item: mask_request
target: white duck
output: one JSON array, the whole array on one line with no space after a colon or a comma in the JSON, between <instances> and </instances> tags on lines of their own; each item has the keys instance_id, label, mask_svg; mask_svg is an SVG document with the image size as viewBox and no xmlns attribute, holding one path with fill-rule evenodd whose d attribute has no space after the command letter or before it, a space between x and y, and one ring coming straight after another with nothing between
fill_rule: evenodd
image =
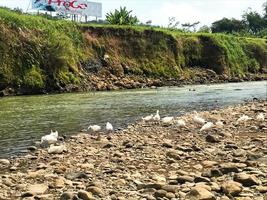
<instances>
[{"instance_id":1,"label":"white duck","mask_svg":"<svg viewBox=\"0 0 267 200\"><path fill-rule=\"evenodd\" d=\"M265 119L264 114L263 113L259 113L256 117L256 120L259 121L264 121Z\"/></svg>"},{"instance_id":2,"label":"white duck","mask_svg":"<svg viewBox=\"0 0 267 200\"><path fill-rule=\"evenodd\" d=\"M160 119L159 110L157 110L156 114L153 118L154 121L160 121Z\"/></svg>"},{"instance_id":3,"label":"white duck","mask_svg":"<svg viewBox=\"0 0 267 200\"><path fill-rule=\"evenodd\" d=\"M57 142L58 137L58 133L57 131L53 132L51 129L51 133L48 135L43 136L41 139L41 144L47 143L48 144L53 144Z\"/></svg>"},{"instance_id":4,"label":"white duck","mask_svg":"<svg viewBox=\"0 0 267 200\"><path fill-rule=\"evenodd\" d=\"M246 115L242 115L237 121L238 123L241 122L245 122L252 119L252 118Z\"/></svg>"},{"instance_id":5,"label":"white duck","mask_svg":"<svg viewBox=\"0 0 267 200\"><path fill-rule=\"evenodd\" d=\"M97 125L91 125L93 126L89 126L88 129L88 130L92 130L93 132L97 132L101 130L101 126Z\"/></svg>"},{"instance_id":6,"label":"white duck","mask_svg":"<svg viewBox=\"0 0 267 200\"><path fill-rule=\"evenodd\" d=\"M172 123L172 122L174 118L175 117L165 117L163 118L162 119L162 123L164 124L168 124Z\"/></svg>"},{"instance_id":7,"label":"white duck","mask_svg":"<svg viewBox=\"0 0 267 200\"><path fill-rule=\"evenodd\" d=\"M106 125L106 130L109 131L113 131L113 125L109 122L107 122Z\"/></svg>"},{"instance_id":8,"label":"white duck","mask_svg":"<svg viewBox=\"0 0 267 200\"><path fill-rule=\"evenodd\" d=\"M207 122L205 125L204 124L200 130L201 131L206 131L212 129L214 126L215 125L211 122Z\"/></svg>"},{"instance_id":9,"label":"white duck","mask_svg":"<svg viewBox=\"0 0 267 200\"><path fill-rule=\"evenodd\" d=\"M203 125L207 122L206 121L204 118L200 117L199 116L197 112L196 111L194 112L195 114L193 117L193 121L198 124Z\"/></svg>"},{"instance_id":10,"label":"white duck","mask_svg":"<svg viewBox=\"0 0 267 200\"><path fill-rule=\"evenodd\" d=\"M179 127L185 127L186 126L186 122L182 119L176 121L176 125Z\"/></svg>"},{"instance_id":11,"label":"white duck","mask_svg":"<svg viewBox=\"0 0 267 200\"><path fill-rule=\"evenodd\" d=\"M217 121L215 124L217 128L222 128L224 125L225 124L221 121Z\"/></svg>"},{"instance_id":12,"label":"white duck","mask_svg":"<svg viewBox=\"0 0 267 200\"><path fill-rule=\"evenodd\" d=\"M149 121L151 121L153 119L153 115L151 113L151 115L144 117L142 117L142 120L146 122Z\"/></svg>"}]
</instances>

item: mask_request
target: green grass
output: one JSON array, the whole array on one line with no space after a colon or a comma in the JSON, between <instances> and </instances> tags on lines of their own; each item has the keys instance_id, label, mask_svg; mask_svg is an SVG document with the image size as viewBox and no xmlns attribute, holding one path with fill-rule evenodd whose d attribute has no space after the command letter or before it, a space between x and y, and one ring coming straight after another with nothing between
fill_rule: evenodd
<instances>
[{"instance_id":1,"label":"green grass","mask_svg":"<svg viewBox=\"0 0 267 200\"><path fill-rule=\"evenodd\" d=\"M177 78L188 73L188 67L204 68L211 69L220 74L227 74L231 76L243 76L248 73L257 73L267 67L267 43L265 39L238 37L220 34L198 33L186 33L168 29L139 26L127 26L84 24L79 24L61 20L50 20L43 17L15 13L7 9L0 8L0 89L10 86L16 88L22 88L39 91L46 90L53 90L72 84L79 85L83 79L82 63L99 62L111 73L117 76L121 76L126 73L156 77ZM111 57L107 62L103 62L103 58L106 53Z\"/></svg>"}]
</instances>

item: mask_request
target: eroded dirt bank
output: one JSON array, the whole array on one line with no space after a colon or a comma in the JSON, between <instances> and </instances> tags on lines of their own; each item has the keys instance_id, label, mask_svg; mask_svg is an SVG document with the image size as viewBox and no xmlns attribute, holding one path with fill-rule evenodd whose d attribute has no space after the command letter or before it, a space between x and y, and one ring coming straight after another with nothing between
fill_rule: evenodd
<instances>
[{"instance_id":1,"label":"eroded dirt bank","mask_svg":"<svg viewBox=\"0 0 267 200\"><path fill-rule=\"evenodd\" d=\"M267 120L261 121L255 119L259 113L267 114L267 101L260 101L214 111L199 113L200 116L214 123L220 120L224 122L223 127L215 127L207 131L199 132L201 126L191 121L194 114L188 114L178 118L186 120L186 127L178 127L176 122L170 125L166 125L161 122L140 122L130 125L127 129L110 134L105 133L99 138L96 134L81 133L66 140L62 140L58 145L64 147L54 154L46 149L37 149L31 147L28 155L10 160L0 160L0 199L45 199L49 200L56 199L120 199L144 200L163 199L196 199L209 200L218 199L222 200L231 199L252 199L263 200L267 199ZM244 114L254 119L243 122L236 122Z\"/></svg>"}]
</instances>

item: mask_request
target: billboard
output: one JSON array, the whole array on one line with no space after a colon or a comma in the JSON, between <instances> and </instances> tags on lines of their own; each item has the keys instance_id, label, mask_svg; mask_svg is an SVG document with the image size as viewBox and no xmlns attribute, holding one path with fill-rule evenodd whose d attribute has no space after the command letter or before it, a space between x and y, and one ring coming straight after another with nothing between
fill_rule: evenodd
<instances>
[{"instance_id":1,"label":"billboard","mask_svg":"<svg viewBox=\"0 0 267 200\"><path fill-rule=\"evenodd\" d=\"M32 9L40 10L44 11L61 12L68 14L76 14L85 15L89 16L102 17L102 5L101 3L89 2L85 0L32 0Z\"/></svg>"}]
</instances>

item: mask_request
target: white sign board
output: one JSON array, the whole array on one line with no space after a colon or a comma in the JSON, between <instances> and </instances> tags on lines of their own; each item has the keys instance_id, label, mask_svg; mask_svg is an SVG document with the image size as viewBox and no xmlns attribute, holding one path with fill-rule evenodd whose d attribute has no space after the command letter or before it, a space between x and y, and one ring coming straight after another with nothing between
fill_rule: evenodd
<instances>
[{"instance_id":1,"label":"white sign board","mask_svg":"<svg viewBox=\"0 0 267 200\"><path fill-rule=\"evenodd\" d=\"M47 11L56 12L61 12L69 14L76 14L85 15L89 16L102 17L102 5L101 3L89 2L85 0L32 0L32 9Z\"/></svg>"}]
</instances>

